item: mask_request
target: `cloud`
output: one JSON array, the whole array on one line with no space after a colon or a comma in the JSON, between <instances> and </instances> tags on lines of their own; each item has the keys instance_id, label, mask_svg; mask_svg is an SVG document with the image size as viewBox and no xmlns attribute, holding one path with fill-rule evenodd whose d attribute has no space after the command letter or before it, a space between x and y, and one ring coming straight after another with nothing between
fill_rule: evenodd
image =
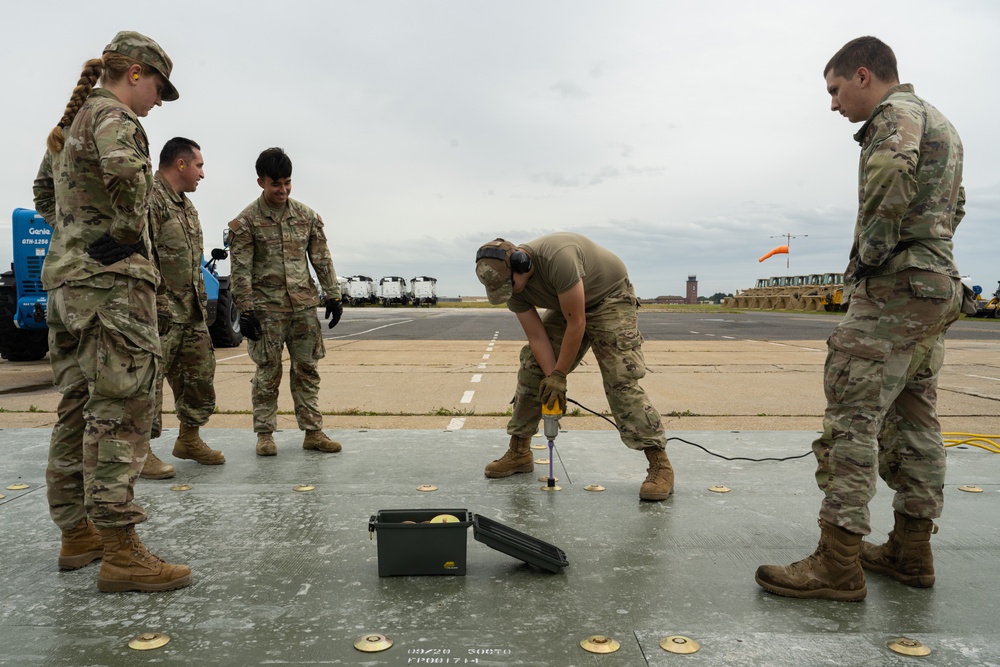
<instances>
[{"instance_id":1,"label":"cloud","mask_svg":"<svg viewBox=\"0 0 1000 667\"><path fill-rule=\"evenodd\" d=\"M703 295L748 287L760 276L791 273L838 271L846 264L856 210L857 128L831 112L819 70L837 48L858 34L858 15L895 49L903 77L953 121L965 141L968 214L958 231L955 252L960 270L985 286L998 279L995 236L1000 224L1000 137L993 117L1000 103L997 87L982 84L1000 74L1000 4L978 0L952 5L915 0L905 10L849 0L834 16L816 4L787 1L688 3L679 22L676 3L600 1L479 3L448 0L365 3L288 0L279 12L257 0L238 5L177 0L169 5L141 3L129 7L129 27L153 35L170 54L181 99L156 108L142 121L155 152L170 136L189 136L203 145L207 177L195 195L208 249L217 245L227 222L260 193L252 166L260 149L283 145L295 161L295 197L322 213L337 269L347 274L436 276L440 295L482 294L471 267L476 247L499 234L520 242L563 229L587 233L623 257L642 296L682 292L687 273L697 273ZM57 122L86 58L96 55L114 32L106 17L120 15L119 2L93 0L71 21L51 21L51 13L73 11L74 3L17 3L4 17L10 34L30 34L45 25L45 48L32 50L30 67L9 67L7 86L22 102L0 106L0 124L8 130L0 176L0 199L9 208L31 205L31 186L49 129ZM759 264L756 259L791 232L792 254ZM0 267L11 257L10 217L0 216ZM13 64L24 60L23 44L13 39L0 43L0 57ZM266 22L270 41L233 37L258 34Z\"/></svg>"},{"instance_id":2,"label":"cloud","mask_svg":"<svg viewBox=\"0 0 1000 667\"><path fill-rule=\"evenodd\" d=\"M587 188L602 184L608 180L626 177L643 176L656 176L664 173L665 167L630 167L620 168L608 165L598 168L595 172L572 175L565 175L558 173L535 173L528 176L530 182L558 188Z\"/></svg>"},{"instance_id":3,"label":"cloud","mask_svg":"<svg viewBox=\"0 0 1000 667\"><path fill-rule=\"evenodd\" d=\"M550 86L550 90L555 93L558 98L569 100L580 100L588 98L590 95L578 85L574 83L563 81Z\"/></svg>"}]
</instances>

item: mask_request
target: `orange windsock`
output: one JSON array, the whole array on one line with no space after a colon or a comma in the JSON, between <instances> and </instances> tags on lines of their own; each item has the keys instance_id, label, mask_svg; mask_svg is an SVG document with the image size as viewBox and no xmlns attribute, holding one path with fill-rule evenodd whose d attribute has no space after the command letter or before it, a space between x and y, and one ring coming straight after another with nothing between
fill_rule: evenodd
<instances>
[{"instance_id":1,"label":"orange windsock","mask_svg":"<svg viewBox=\"0 0 1000 667\"><path fill-rule=\"evenodd\" d=\"M776 247L761 257L757 261L762 262L776 254L787 254L789 250L787 245L784 245Z\"/></svg>"}]
</instances>

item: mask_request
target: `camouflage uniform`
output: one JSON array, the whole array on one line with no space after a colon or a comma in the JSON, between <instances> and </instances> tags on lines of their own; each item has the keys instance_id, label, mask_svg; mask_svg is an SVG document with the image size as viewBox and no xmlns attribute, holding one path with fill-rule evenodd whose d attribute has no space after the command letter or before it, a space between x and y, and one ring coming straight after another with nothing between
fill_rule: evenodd
<instances>
[{"instance_id":1,"label":"camouflage uniform","mask_svg":"<svg viewBox=\"0 0 1000 667\"><path fill-rule=\"evenodd\" d=\"M85 252L86 247L107 232L120 244L147 243L146 199L153 180L146 135L136 116L107 90L94 89L66 132L63 151L45 155L34 185L35 207L53 226L53 235L41 277L48 296L49 355L55 383L62 395L52 436L46 477L51 518L65 532L88 515L98 528L122 527L145 520L144 510L133 501L133 488L147 454L160 346L156 325L155 290L158 275L154 264L139 252L106 267Z\"/></svg>"},{"instance_id":2,"label":"camouflage uniform","mask_svg":"<svg viewBox=\"0 0 1000 667\"><path fill-rule=\"evenodd\" d=\"M151 437L159 437L161 428L164 376L173 390L178 418L184 425L199 427L204 426L215 409L216 401L214 385L215 357L207 322L207 297L201 269L203 248L202 230L196 209L185 193L177 193L166 179L157 171L149 204L150 234L156 263L159 268L161 280L157 290L156 299L163 359L156 381L156 402Z\"/></svg>"},{"instance_id":3,"label":"camouflage uniform","mask_svg":"<svg viewBox=\"0 0 1000 667\"><path fill-rule=\"evenodd\" d=\"M853 291L846 316L829 338L824 383L827 400L823 435L812 444L818 461L817 483L825 494L819 518L856 534L870 534L868 504L875 492L877 473L895 492L893 508L910 517L932 519L941 516L946 457L936 413L937 378L944 358L944 333L960 313L962 290L952 252L952 237L964 214L965 196L962 181L963 148L956 130L939 111L914 95L912 85L897 85L890 90L855 137L862 146L859 173L859 211L849 266L847 291Z\"/></svg>"},{"instance_id":4,"label":"camouflage uniform","mask_svg":"<svg viewBox=\"0 0 1000 667\"><path fill-rule=\"evenodd\" d=\"M299 428L308 432L323 429L323 419L318 406L319 376L317 361L326 355L316 310L321 300L308 267L311 263L326 298L340 298L340 291L321 218L310 208L289 198L283 211L273 211L262 196L247 207L229 224L231 245L231 292L240 312L254 311L261 323L262 335L259 341L248 340L248 353L258 367L252 383L252 399L254 414L254 430L260 434L276 431L277 396L282 373L281 359L283 348L287 346L291 360L290 387Z\"/></svg>"},{"instance_id":5,"label":"camouflage uniform","mask_svg":"<svg viewBox=\"0 0 1000 667\"><path fill-rule=\"evenodd\" d=\"M638 382L645 374L646 369L637 317L638 302L622 261L600 247L604 264L589 266L581 278L587 299L585 333L570 371L577 367L589 348L593 350L602 375L604 390L623 442L631 449L665 448L666 438L660 415ZM521 349L518 381L507 431L511 436L530 437L536 432L541 415L539 385L544 375L528 344ZM515 313L534 307L546 308L542 321L557 360L567 323L558 305L558 294L552 290L544 296L532 285L510 299L507 306ZM524 244L532 252L536 273L531 281L543 284L546 263L567 262L566 253L557 252L547 257L537 251L547 243L592 244L589 240L574 234L559 233ZM601 285L607 285L606 295L596 291L596 284L587 284L601 275Z\"/></svg>"}]
</instances>

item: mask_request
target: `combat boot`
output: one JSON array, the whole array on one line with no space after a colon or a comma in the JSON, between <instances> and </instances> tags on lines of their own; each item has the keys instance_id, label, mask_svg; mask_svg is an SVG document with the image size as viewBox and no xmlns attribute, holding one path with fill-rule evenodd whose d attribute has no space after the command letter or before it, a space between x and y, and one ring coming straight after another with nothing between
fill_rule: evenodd
<instances>
[{"instance_id":1,"label":"combat boot","mask_svg":"<svg viewBox=\"0 0 1000 667\"><path fill-rule=\"evenodd\" d=\"M342 448L341 444L331 439L321 430L307 430L302 445L304 450L313 450L328 453L333 453L340 452Z\"/></svg>"},{"instance_id":2,"label":"combat boot","mask_svg":"<svg viewBox=\"0 0 1000 667\"><path fill-rule=\"evenodd\" d=\"M671 464L664 449L656 447L650 447L643 450L650 465L647 470L647 476L640 488L640 499L647 501L663 501L673 492L674 482L674 475Z\"/></svg>"},{"instance_id":3,"label":"combat boot","mask_svg":"<svg viewBox=\"0 0 1000 667\"><path fill-rule=\"evenodd\" d=\"M535 464L530 449L531 437L511 436L508 451L500 458L486 465L485 470L485 476L489 478L501 478L510 476L516 473L529 473L534 471Z\"/></svg>"},{"instance_id":4,"label":"combat boot","mask_svg":"<svg viewBox=\"0 0 1000 667\"><path fill-rule=\"evenodd\" d=\"M216 465L225 463L224 454L220 451L211 449L199 436L199 426L188 426L181 422L180 427L180 433L174 444L172 453L174 457L193 460L203 465Z\"/></svg>"},{"instance_id":5,"label":"combat boot","mask_svg":"<svg viewBox=\"0 0 1000 667\"><path fill-rule=\"evenodd\" d=\"M260 432L257 434L256 453L259 456L275 456L277 453L276 445L271 432Z\"/></svg>"},{"instance_id":6,"label":"combat boot","mask_svg":"<svg viewBox=\"0 0 1000 667\"><path fill-rule=\"evenodd\" d=\"M134 524L123 527L99 530L104 549L102 565L98 577L98 589L104 592L142 591L146 592L167 591L188 586L192 580L191 570L187 566L168 563L149 552L136 534Z\"/></svg>"},{"instance_id":7,"label":"combat boot","mask_svg":"<svg viewBox=\"0 0 1000 667\"><path fill-rule=\"evenodd\" d=\"M864 573L859 562L859 553L862 536L848 531L820 519L821 534L816 551L807 558L785 566L766 565L758 567L755 577L757 583L770 593L795 598L821 599L847 601L859 601L865 599L867 593Z\"/></svg>"},{"instance_id":8,"label":"combat boot","mask_svg":"<svg viewBox=\"0 0 1000 667\"><path fill-rule=\"evenodd\" d=\"M98 532L89 519L85 517L72 528L62 532L61 548L58 559L58 565L60 569L68 570L79 569L102 557L103 551L102 541Z\"/></svg>"},{"instance_id":9,"label":"combat boot","mask_svg":"<svg viewBox=\"0 0 1000 667\"><path fill-rule=\"evenodd\" d=\"M139 477L147 479L165 479L174 477L175 473L173 465L164 462L158 458L150 448Z\"/></svg>"},{"instance_id":10,"label":"combat boot","mask_svg":"<svg viewBox=\"0 0 1000 667\"><path fill-rule=\"evenodd\" d=\"M932 587L935 581L933 556L930 545L930 536L937 532L937 526L929 519L919 519L894 511L895 525L889 534L887 543L878 546L862 541L860 553L861 564L864 569L888 576L908 586L925 588Z\"/></svg>"}]
</instances>

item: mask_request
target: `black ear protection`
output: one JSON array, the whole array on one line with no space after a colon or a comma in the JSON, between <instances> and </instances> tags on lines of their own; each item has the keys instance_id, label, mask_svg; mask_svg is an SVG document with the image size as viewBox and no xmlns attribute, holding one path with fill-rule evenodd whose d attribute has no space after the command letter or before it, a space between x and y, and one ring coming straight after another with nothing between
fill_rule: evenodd
<instances>
[{"instance_id":1,"label":"black ear protection","mask_svg":"<svg viewBox=\"0 0 1000 667\"><path fill-rule=\"evenodd\" d=\"M477 262L482 259L495 259L504 261L510 267L513 272L522 274L530 272L532 266L530 257L525 251L519 250L514 250L510 254L496 246L484 246L477 251L476 258ZM503 241L503 239L497 239L497 241Z\"/></svg>"},{"instance_id":2,"label":"black ear protection","mask_svg":"<svg viewBox=\"0 0 1000 667\"><path fill-rule=\"evenodd\" d=\"M510 267L514 273L524 274L530 272L531 268L531 257L524 251L520 250L516 250L511 253L509 260Z\"/></svg>"}]
</instances>

